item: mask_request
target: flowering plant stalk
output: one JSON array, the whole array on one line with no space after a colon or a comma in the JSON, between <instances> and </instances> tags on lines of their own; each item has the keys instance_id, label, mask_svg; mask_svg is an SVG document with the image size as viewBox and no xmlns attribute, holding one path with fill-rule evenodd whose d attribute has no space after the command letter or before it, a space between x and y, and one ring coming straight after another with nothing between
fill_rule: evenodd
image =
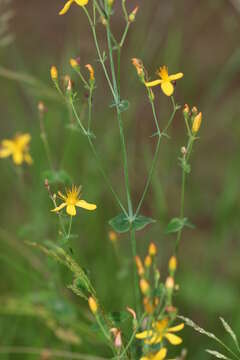
<instances>
[{"instance_id":1,"label":"flowering plant stalk","mask_svg":"<svg viewBox=\"0 0 240 360\"><path fill-rule=\"evenodd\" d=\"M157 71L158 79L154 80L150 79L142 61L137 58L131 59L136 76L140 82L148 100L155 131L151 136L156 142L155 149L149 171L146 177L145 185L136 202L133 198L129 170L129 161L124 124L124 117L130 103L122 97L120 76L122 51L129 31L136 18L138 8L128 11L125 0L121 0L121 10L126 23L121 35L115 36L111 26L114 15L114 0L68 0L60 11L59 15L64 15L71 9L80 10L80 16L85 14L91 30L98 60L112 99L111 110L118 128L121 146L122 168L124 180L125 200L121 199L111 182L101 160L96 144L98 139L94 131L94 104L93 97L98 85L97 70L89 63L83 67L79 59L71 58L70 65L79 78L87 93L87 105L88 109L86 117L79 112L77 92L72 77L66 77L63 85L59 78L59 72L56 66L52 66L50 72L51 78L62 100L74 118L73 126L77 127L81 136L86 138L100 171L120 210L120 214L114 216L108 223L112 227L111 240L116 242L117 234L128 233L131 244L131 253L133 277L134 305L130 307L126 303L130 331L125 333L121 322L117 322L106 310L102 304L88 274L73 258L67 246L72 235L71 230L74 218L82 208L89 212L98 211L98 206L91 200L87 201L82 198L81 187L73 185L64 192L57 188L57 196L52 190L49 179L45 179L45 186L53 205L51 211L59 220L59 244L48 242L44 245L34 242L28 243L70 270L73 276L73 281L68 287L78 296L87 302L103 340L110 350L114 359L162 360L167 357L169 344L176 346L182 344L182 338L177 334L184 329L184 323L176 322L178 310L174 304L174 296L179 288L175 280L178 261L178 251L184 227L193 227L184 214L185 189L187 176L190 172L190 156L201 125L202 115L195 107L190 110L187 104L182 111L186 129L187 145L182 147L179 162L182 173L181 199L179 216L170 220L165 233L176 234L176 239L173 254L169 260L167 278L162 280L156 259L158 248L154 242L150 243L147 253L143 261L138 255L136 242L137 232L156 221L142 214L143 205L157 164L161 142L169 137L169 130L181 105L177 104L174 93L176 81L184 77L182 72L169 75L167 66L163 66ZM0 150L0 158L12 156L15 165L21 165L24 161L29 164L33 162L29 152L30 135L26 134L12 140L3 140ZM55 171L44 123L45 104L39 102L39 108L41 136L51 170ZM160 95L165 97L171 109L171 115L167 121L161 122L156 106L158 88L151 89L159 85ZM98 37L98 19L102 20L99 25L104 27L106 36L106 51L102 50ZM51 315L38 310L38 316L45 320ZM75 334L71 332L72 338L77 342ZM51 328L56 332L55 321ZM17 302L12 303L17 309ZM66 332L61 336L66 338Z\"/></svg>"}]
</instances>

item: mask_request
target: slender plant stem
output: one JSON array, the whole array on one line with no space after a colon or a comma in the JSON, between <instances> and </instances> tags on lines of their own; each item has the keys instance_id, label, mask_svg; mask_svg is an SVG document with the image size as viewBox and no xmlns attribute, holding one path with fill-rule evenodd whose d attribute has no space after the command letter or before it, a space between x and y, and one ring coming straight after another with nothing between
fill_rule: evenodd
<instances>
[{"instance_id":1,"label":"slender plant stem","mask_svg":"<svg viewBox=\"0 0 240 360\"><path fill-rule=\"evenodd\" d=\"M160 147L161 139L163 135L169 127L173 120L175 116L177 110L177 106L175 104L174 99L172 96L173 110L166 127L162 133L161 132L159 126L154 103L151 99L151 104L152 110L155 123L157 130L156 134L158 137L158 139L152 163L147 179L146 184L139 202L135 215L136 217L139 213L142 205L148 190L151 183L153 174L157 163L159 151Z\"/></svg>"},{"instance_id":2,"label":"slender plant stem","mask_svg":"<svg viewBox=\"0 0 240 360\"><path fill-rule=\"evenodd\" d=\"M107 175L102 165L101 166L101 161L95 147L89 134L84 127L79 117L76 109L74 104L72 100L71 101L71 105L73 109L74 114L81 129L83 134L86 136L87 136L88 142L95 158L100 171L107 185L110 189L113 195L124 214L127 216L128 214L121 201L119 197L113 188Z\"/></svg>"},{"instance_id":3,"label":"slender plant stem","mask_svg":"<svg viewBox=\"0 0 240 360\"><path fill-rule=\"evenodd\" d=\"M139 319L141 309L140 304L140 291L138 283L138 278L137 269L134 260L133 264L134 268L133 270L134 278L135 295L136 311L137 315L137 319ZM131 229L130 232L130 236L131 244L133 259L135 260L137 254L136 251L136 233L135 229Z\"/></svg>"},{"instance_id":4,"label":"slender plant stem","mask_svg":"<svg viewBox=\"0 0 240 360\"><path fill-rule=\"evenodd\" d=\"M88 18L89 22L93 35L94 41L98 55L100 63L101 63L105 76L109 85L111 91L115 100L115 94L111 81L109 77L108 72L105 65L103 56L102 55L99 46L96 33L95 27L89 14L86 8L84 6L83 8ZM96 4L96 0L94 3Z\"/></svg>"},{"instance_id":5,"label":"slender plant stem","mask_svg":"<svg viewBox=\"0 0 240 360\"><path fill-rule=\"evenodd\" d=\"M187 174L186 169L183 165L182 168L182 178L181 191L180 210L180 219L183 220L184 214L184 208L185 196L186 176ZM186 152L186 155L183 155L183 160L187 166L187 164L191 154L193 142L194 142L195 138L190 134L190 135ZM181 239L183 228L181 227L177 234L177 237L175 245L175 253L177 253Z\"/></svg>"}]
</instances>

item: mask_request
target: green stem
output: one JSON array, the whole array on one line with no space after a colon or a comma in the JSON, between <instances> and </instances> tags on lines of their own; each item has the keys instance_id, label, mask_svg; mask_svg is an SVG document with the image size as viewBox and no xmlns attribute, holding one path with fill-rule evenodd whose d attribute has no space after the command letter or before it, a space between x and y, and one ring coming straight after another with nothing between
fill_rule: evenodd
<instances>
[{"instance_id":1,"label":"green stem","mask_svg":"<svg viewBox=\"0 0 240 360\"><path fill-rule=\"evenodd\" d=\"M138 320L140 315L141 309L140 300L141 298L140 291L138 283L138 278L137 269L135 263L135 259L137 254L136 251L136 239L135 235L136 231L133 229L131 229L130 232L130 236L132 252L134 263L133 261L134 269L134 276L135 298L136 310L137 318Z\"/></svg>"},{"instance_id":2,"label":"green stem","mask_svg":"<svg viewBox=\"0 0 240 360\"><path fill-rule=\"evenodd\" d=\"M186 178L187 172L186 174L186 170L182 165L182 180L181 191L180 210L180 219L182 220L184 216L184 210L185 194ZM190 135L187 148L187 152L186 155L184 155L183 154L183 161L187 164L191 154L192 148L193 143L195 139L192 135ZM178 231L177 236L177 237L175 245L175 253L177 253L181 239L183 227ZM184 160L184 156L185 156L185 158Z\"/></svg>"},{"instance_id":3,"label":"green stem","mask_svg":"<svg viewBox=\"0 0 240 360\"><path fill-rule=\"evenodd\" d=\"M111 91L115 100L115 95L113 87L111 82L105 65L104 60L101 53L98 42L96 32L95 27L89 14L85 6L83 8L86 14L89 21L89 22L93 35L95 46L98 54L99 60L101 64L106 78L109 85ZM96 4L96 1L94 1L94 4Z\"/></svg>"},{"instance_id":4,"label":"green stem","mask_svg":"<svg viewBox=\"0 0 240 360\"><path fill-rule=\"evenodd\" d=\"M100 171L107 185L110 189L112 193L118 204L122 210L125 215L128 216L128 214L121 202L121 201L117 194L113 188L107 175L102 165L97 152L89 134L85 129L80 120L74 104L71 98L71 105L73 109L73 112L83 133L88 138L88 142L95 158Z\"/></svg>"},{"instance_id":5,"label":"green stem","mask_svg":"<svg viewBox=\"0 0 240 360\"><path fill-rule=\"evenodd\" d=\"M168 122L166 127L162 133L161 132L159 126L154 103L152 100L150 100L154 119L157 130L158 141L157 142L156 148L149 173L144 190L138 205L135 215L136 216L139 214L141 207L146 195L152 180L152 177L157 163L160 146L162 136L170 126L175 116L177 110L177 106L175 104L174 99L172 96L173 107L173 111Z\"/></svg>"}]
</instances>

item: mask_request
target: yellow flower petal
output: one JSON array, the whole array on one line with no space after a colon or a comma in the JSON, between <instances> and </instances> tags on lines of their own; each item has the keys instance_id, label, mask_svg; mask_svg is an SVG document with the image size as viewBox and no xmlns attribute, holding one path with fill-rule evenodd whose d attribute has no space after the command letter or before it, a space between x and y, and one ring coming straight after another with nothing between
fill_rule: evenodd
<instances>
[{"instance_id":1,"label":"yellow flower petal","mask_svg":"<svg viewBox=\"0 0 240 360\"><path fill-rule=\"evenodd\" d=\"M31 139L31 135L29 134L25 134L21 135L17 135L16 137L16 141L18 146L23 148L29 143Z\"/></svg>"},{"instance_id":2,"label":"yellow flower petal","mask_svg":"<svg viewBox=\"0 0 240 360\"><path fill-rule=\"evenodd\" d=\"M157 352L153 358L153 360L161 360L165 359L165 358L167 354L167 350L166 348L162 348L158 353Z\"/></svg>"},{"instance_id":3,"label":"yellow flower petal","mask_svg":"<svg viewBox=\"0 0 240 360\"><path fill-rule=\"evenodd\" d=\"M163 338L163 335L162 334L154 333L154 334L150 339L146 339L144 342L149 345L157 344L161 342Z\"/></svg>"},{"instance_id":4,"label":"yellow flower petal","mask_svg":"<svg viewBox=\"0 0 240 360\"><path fill-rule=\"evenodd\" d=\"M76 214L76 209L74 205L68 205L66 210L67 214L71 216L75 216Z\"/></svg>"},{"instance_id":5,"label":"yellow flower petal","mask_svg":"<svg viewBox=\"0 0 240 360\"><path fill-rule=\"evenodd\" d=\"M14 146L14 142L12 140L8 140L6 139L2 141L2 146L6 148L11 148L11 150Z\"/></svg>"},{"instance_id":6,"label":"yellow flower petal","mask_svg":"<svg viewBox=\"0 0 240 360\"><path fill-rule=\"evenodd\" d=\"M184 327L184 323L182 323L173 327L168 328L168 330L166 331L171 332L176 332L181 331Z\"/></svg>"},{"instance_id":7,"label":"yellow flower petal","mask_svg":"<svg viewBox=\"0 0 240 360\"><path fill-rule=\"evenodd\" d=\"M66 200L67 197L63 195L61 191L58 191L58 195L64 200Z\"/></svg>"},{"instance_id":8,"label":"yellow flower petal","mask_svg":"<svg viewBox=\"0 0 240 360\"><path fill-rule=\"evenodd\" d=\"M63 9L59 12L59 15L63 15L67 13L65 12L67 12L74 1L75 0L71 0L67 1L68 2L64 5Z\"/></svg>"},{"instance_id":9,"label":"yellow flower petal","mask_svg":"<svg viewBox=\"0 0 240 360\"><path fill-rule=\"evenodd\" d=\"M23 155L22 151L15 150L13 154L13 160L16 165L21 165L23 161Z\"/></svg>"},{"instance_id":10,"label":"yellow flower petal","mask_svg":"<svg viewBox=\"0 0 240 360\"><path fill-rule=\"evenodd\" d=\"M185 75L182 73L176 73L178 74L169 75L169 81L172 81L180 79Z\"/></svg>"},{"instance_id":11,"label":"yellow flower petal","mask_svg":"<svg viewBox=\"0 0 240 360\"><path fill-rule=\"evenodd\" d=\"M67 205L66 203L62 203L62 204L54 209L50 210L53 212L58 212L62 209Z\"/></svg>"},{"instance_id":12,"label":"yellow flower petal","mask_svg":"<svg viewBox=\"0 0 240 360\"><path fill-rule=\"evenodd\" d=\"M169 82L162 82L161 86L162 90L163 91L165 95L170 96L172 95L174 91L174 87L171 83L170 80Z\"/></svg>"},{"instance_id":13,"label":"yellow flower petal","mask_svg":"<svg viewBox=\"0 0 240 360\"><path fill-rule=\"evenodd\" d=\"M5 158L11 155L12 154L12 150L9 148L4 147L0 149L0 158Z\"/></svg>"},{"instance_id":14,"label":"yellow flower petal","mask_svg":"<svg viewBox=\"0 0 240 360\"><path fill-rule=\"evenodd\" d=\"M94 204L91 204L87 202L84 200L79 200L76 204L76 206L80 207L84 209L89 210L91 211L96 209L98 207Z\"/></svg>"},{"instance_id":15,"label":"yellow flower petal","mask_svg":"<svg viewBox=\"0 0 240 360\"><path fill-rule=\"evenodd\" d=\"M150 82L145 82L145 85L148 87L153 87L158 85L162 83L162 80L160 79L155 80Z\"/></svg>"},{"instance_id":16,"label":"yellow flower petal","mask_svg":"<svg viewBox=\"0 0 240 360\"><path fill-rule=\"evenodd\" d=\"M167 333L163 335L165 336L164 337L173 345L178 345L182 343L182 339L179 337L171 333Z\"/></svg>"},{"instance_id":17,"label":"yellow flower petal","mask_svg":"<svg viewBox=\"0 0 240 360\"><path fill-rule=\"evenodd\" d=\"M148 338L152 336L153 332L152 330L147 330L149 331L144 331L140 333L137 333L136 336L137 339L144 339Z\"/></svg>"},{"instance_id":18,"label":"yellow flower petal","mask_svg":"<svg viewBox=\"0 0 240 360\"><path fill-rule=\"evenodd\" d=\"M30 154L28 153L27 152L24 156L24 158L25 162L29 165L32 165L33 164L33 160Z\"/></svg>"},{"instance_id":19,"label":"yellow flower petal","mask_svg":"<svg viewBox=\"0 0 240 360\"><path fill-rule=\"evenodd\" d=\"M75 1L79 6L83 6L87 5L89 0L75 0Z\"/></svg>"}]
</instances>

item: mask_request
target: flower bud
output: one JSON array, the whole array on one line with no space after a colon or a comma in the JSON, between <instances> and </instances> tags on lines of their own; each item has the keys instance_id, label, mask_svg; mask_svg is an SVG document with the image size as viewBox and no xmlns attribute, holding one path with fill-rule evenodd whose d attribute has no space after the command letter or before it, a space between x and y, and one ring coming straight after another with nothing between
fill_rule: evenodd
<instances>
[{"instance_id":1,"label":"flower bud","mask_svg":"<svg viewBox=\"0 0 240 360\"><path fill-rule=\"evenodd\" d=\"M145 267L149 268L152 264L152 259L150 255L147 255L144 261L144 263Z\"/></svg>"},{"instance_id":2,"label":"flower bud","mask_svg":"<svg viewBox=\"0 0 240 360\"><path fill-rule=\"evenodd\" d=\"M194 114L195 116L198 114L198 110L196 106L194 106L191 111L193 116Z\"/></svg>"},{"instance_id":3,"label":"flower bud","mask_svg":"<svg viewBox=\"0 0 240 360\"><path fill-rule=\"evenodd\" d=\"M166 281L165 285L168 290L173 290L174 286L174 281L173 277L169 276L166 280Z\"/></svg>"},{"instance_id":4,"label":"flower bud","mask_svg":"<svg viewBox=\"0 0 240 360\"><path fill-rule=\"evenodd\" d=\"M108 236L109 236L109 240L113 243L115 243L117 240L117 236L116 232L112 231L109 231Z\"/></svg>"},{"instance_id":5,"label":"flower bud","mask_svg":"<svg viewBox=\"0 0 240 360\"><path fill-rule=\"evenodd\" d=\"M157 254L157 248L156 246L152 241L149 246L149 247L148 251L149 255L153 257L154 256Z\"/></svg>"},{"instance_id":6,"label":"flower bud","mask_svg":"<svg viewBox=\"0 0 240 360\"><path fill-rule=\"evenodd\" d=\"M77 60L73 58L72 57L69 61L70 65L73 69L75 69L79 67L79 64Z\"/></svg>"},{"instance_id":7,"label":"flower bud","mask_svg":"<svg viewBox=\"0 0 240 360\"><path fill-rule=\"evenodd\" d=\"M190 111L188 104L185 104L183 108L183 115L187 115L191 112Z\"/></svg>"},{"instance_id":8,"label":"flower bud","mask_svg":"<svg viewBox=\"0 0 240 360\"><path fill-rule=\"evenodd\" d=\"M171 272L175 272L175 271L177 267L177 260L175 256L172 256L169 261L169 271Z\"/></svg>"},{"instance_id":9,"label":"flower bud","mask_svg":"<svg viewBox=\"0 0 240 360\"><path fill-rule=\"evenodd\" d=\"M94 70L92 66L93 65L87 64L85 66L88 70L89 72L90 80L92 83L95 79L95 75Z\"/></svg>"},{"instance_id":10,"label":"flower bud","mask_svg":"<svg viewBox=\"0 0 240 360\"><path fill-rule=\"evenodd\" d=\"M132 12L131 12L129 16L129 20L130 22L134 22L135 20L136 15L138 10L138 6L136 7L135 8Z\"/></svg>"},{"instance_id":11,"label":"flower bud","mask_svg":"<svg viewBox=\"0 0 240 360\"><path fill-rule=\"evenodd\" d=\"M140 285L141 292L145 295L149 292L150 286L148 282L144 279L142 278L140 281L139 285Z\"/></svg>"},{"instance_id":12,"label":"flower bud","mask_svg":"<svg viewBox=\"0 0 240 360\"><path fill-rule=\"evenodd\" d=\"M89 307L91 311L94 315L98 312L98 305L96 301L93 297L89 297L88 302Z\"/></svg>"},{"instance_id":13,"label":"flower bud","mask_svg":"<svg viewBox=\"0 0 240 360\"><path fill-rule=\"evenodd\" d=\"M202 119L202 113L200 112L194 119L192 127L192 131L195 135L199 130L201 125Z\"/></svg>"},{"instance_id":14,"label":"flower bud","mask_svg":"<svg viewBox=\"0 0 240 360\"><path fill-rule=\"evenodd\" d=\"M56 81L58 78L58 71L56 67L54 66L52 66L50 70L50 74L53 81Z\"/></svg>"},{"instance_id":15,"label":"flower bud","mask_svg":"<svg viewBox=\"0 0 240 360\"><path fill-rule=\"evenodd\" d=\"M138 272L138 275L141 276L144 274L144 268L141 260L139 256L136 256L135 259L136 264Z\"/></svg>"}]
</instances>

